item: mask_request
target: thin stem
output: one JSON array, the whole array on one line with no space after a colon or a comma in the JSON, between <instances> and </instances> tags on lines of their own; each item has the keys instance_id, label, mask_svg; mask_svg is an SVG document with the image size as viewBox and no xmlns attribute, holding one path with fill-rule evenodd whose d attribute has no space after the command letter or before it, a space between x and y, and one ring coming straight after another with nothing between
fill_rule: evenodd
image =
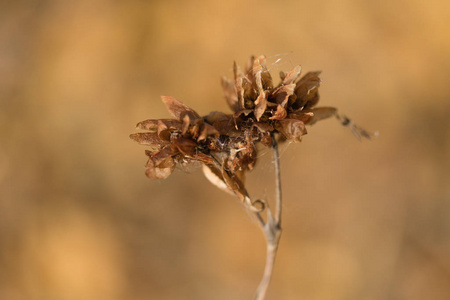
<instances>
[{"instance_id":1,"label":"thin stem","mask_svg":"<svg viewBox=\"0 0 450 300\"><path fill-rule=\"evenodd\" d=\"M278 145L276 140L273 134L272 135L272 143L273 153L275 168L275 189L276 187L275 194L275 219L277 222L279 227L281 225L282 205L282 197L281 176L281 172L279 154Z\"/></svg>"},{"instance_id":2,"label":"thin stem","mask_svg":"<svg viewBox=\"0 0 450 300\"><path fill-rule=\"evenodd\" d=\"M274 158L275 170L275 189L276 187L275 196L275 217L273 217L269 206L267 209L267 222L264 227L264 232L266 239L266 262L263 277L259 285L254 300L264 300L266 295L269 284L272 276L274 265L282 230L281 227L282 198L281 189L281 177L279 157L278 146L274 136L272 133L272 146Z\"/></svg>"}]
</instances>

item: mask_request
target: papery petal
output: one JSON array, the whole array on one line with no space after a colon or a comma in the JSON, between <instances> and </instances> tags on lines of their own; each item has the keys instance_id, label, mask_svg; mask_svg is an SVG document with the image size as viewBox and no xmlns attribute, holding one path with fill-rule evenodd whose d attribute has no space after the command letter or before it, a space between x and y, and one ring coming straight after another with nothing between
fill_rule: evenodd
<instances>
[{"instance_id":1,"label":"papery petal","mask_svg":"<svg viewBox=\"0 0 450 300\"><path fill-rule=\"evenodd\" d=\"M266 60L265 56L260 56L254 60L253 63L253 74L256 86L260 94L262 90L268 89L272 89L273 87L272 77L271 77L270 73L267 68L266 64Z\"/></svg>"},{"instance_id":2,"label":"papery petal","mask_svg":"<svg viewBox=\"0 0 450 300\"><path fill-rule=\"evenodd\" d=\"M197 119L201 117L193 110L181 102L174 98L169 96L161 96L162 100L170 114L176 119L181 120L182 118L185 114L189 115L192 119Z\"/></svg>"},{"instance_id":3,"label":"papery petal","mask_svg":"<svg viewBox=\"0 0 450 300\"><path fill-rule=\"evenodd\" d=\"M136 129L149 130L153 130L157 128L158 120L156 119L149 119L140 122L136 124Z\"/></svg>"},{"instance_id":4,"label":"papery petal","mask_svg":"<svg viewBox=\"0 0 450 300\"><path fill-rule=\"evenodd\" d=\"M234 193L228 186L223 179L223 177L221 173L215 168L213 166L204 164L203 167L203 172L206 178L214 185L220 189L232 195L234 195Z\"/></svg>"},{"instance_id":5,"label":"papery petal","mask_svg":"<svg viewBox=\"0 0 450 300\"><path fill-rule=\"evenodd\" d=\"M302 107L309 108L313 107L319 100L318 88L319 88L321 80L319 77L320 71L314 72L309 72L299 80L296 85L295 92L297 99L295 105L297 109Z\"/></svg>"},{"instance_id":6,"label":"papery petal","mask_svg":"<svg viewBox=\"0 0 450 300\"><path fill-rule=\"evenodd\" d=\"M164 179L168 177L173 171L176 165L172 157L167 157L160 165L156 166L153 161L149 159L146 165L146 169L145 175L151 179Z\"/></svg>"},{"instance_id":7,"label":"papery petal","mask_svg":"<svg viewBox=\"0 0 450 300\"><path fill-rule=\"evenodd\" d=\"M166 147L158 151L145 151L145 153L149 158L146 165L147 171L146 169L146 174L149 178L154 179L163 179L168 177L172 173L174 169L176 164L172 156L176 155L180 152L170 146L166 146Z\"/></svg>"},{"instance_id":8,"label":"papery petal","mask_svg":"<svg viewBox=\"0 0 450 300\"><path fill-rule=\"evenodd\" d=\"M227 114L220 112L211 112L210 114L205 117L204 118L205 122L212 125L220 134L231 136L234 136L240 132L236 130L236 129L233 115Z\"/></svg>"},{"instance_id":9,"label":"papery petal","mask_svg":"<svg viewBox=\"0 0 450 300\"><path fill-rule=\"evenodd\" d=\"M212 126L206 123L204 123L201 130L199 137L197 139L198 141L202 141L206 139L209 136L214 136L218 137L220 135L219 131Z\"/></svg>"},{"instance_id":10,"label":"papery petal","mask_svg":"<svg viewBox=\"0 0 450 300\"><path fill-rule=\"evenodd\" d=\"M260 141L264 146L268 147L272 146L273 143L272 138L272 137L269 132L267 132L263 134L262 133Z\"/></svg>"},{"instance_id":11,"label":"papery petal","mask_svg":"<svg viewBox=\"0 0 450 300\"><path fill-rule=\"evenodd\" d=\"M168 141L162 140L158 135L156 132L146 132L144 133L139 133L131 134L129 137L139 143L143 145L148 145L156 147L160 147L164 146L168 144Z\"/></svg>"},{"instance_id":12,"label":"papery petal","mask_svg":"<svg viewBox=\"0 0 450 300\"><path fill-rule=\"evenodd\" d=\"M240 117L242 115L247 116L254 111L251 109L244 109L239 111L234 114L233 113L233 118L236 119Z\"/></svg>"},{"instance_id":13,"label":"papery petal","mask_svg":"<svg viewBox=\"0 0 450 300\"><path fill-rule=\"evenodd\" d=\"M271 100L273 98L274 98L276 103L279 104L285 109L289 99L290 95L291 97L294 93L294 90L296 86L295 84L289 84L287 85L283 85L278 88L273 92Z\"/></svg>"},{"instance_id":14,"label":"papery petal","mask_svg":"<svg viewBox=\"0 0 450 300\"><path fill-rule=\"evenodd\" d=\"M288 85L294 83L297 79L298 77L301 73L301 66L296 66L295 68L286 74L283 74L283 78L281 79L283 80L282 84L284 85Z\"/></svg>"},{"instance_id":15,"label":"papery petal","mask_svg":"<svg viewBox=\"0 0 450 300\"><path fill-rule=\"evenodd\" d=\"M228 104L234 113L235 112L239 109L238 97L235 82L224 77L223 76L221 82L225 97Z\"/></svg>"},{"instance_id":16,"label":"papery petal","mask_svg":"<svg viewBox=\"0 0 450 300\"><path fill-rule=\"evenodd\" d=\"M195 141L189 138L181 137L178 138L173 140L173 144L182 154L189 155L194 155L197 144Z\"/></svg>"},{"instance_id":17,"label":"papery petal","mask_svg":"<svg viewBox=\"0 0 450 300\"><path fill-rule=\"evenodd\" d=\"M206 164L210 164L214 163L214 159L209 155L205 155L207 154L200 152L194 155L190 156L189 157L189 158L202 163Z\"/></svg>"},{"instance_id":18,"label":"papery petal","mask_svg":"<svg viewBox=\"0 0 450 300\"><path fill-rule=\"evenodd\" d=\"M258 122L264 113L266 111L267 105L267 93L263 91L261 91L256 101L255 102L255 106L254 113L257 120Z\"/></svg>"},{"instance_id":19,"label":"papery petal","mask_svg":"<svg viewBox=\"0 0 450 300\"><path fill-rule=\"evenodd\" d=\"M306 110L302 111L308 113L308 112L313 113L313 116L304 124L312 125L318 121L329 118L333 116L336 116L337 110L336 108L332 107L319 107L310 109Z\"/></svg>"},{"instance_id":20,"label":"papery petal","mask_svg":"<svg viewBox=\"0 0 450 300\"><path fill-rule=\"evenodd\" d=\"M262 133L269 132L274 130L273 126L270 125L270 124L263 122L256 122L252 124L252 128L256 128Z\"/></svg>"},{"instance_id":21,"label":"papery petal","mask_svg":"<svg viewBox=\"0 0 450 300\"><path fill-rule=\"evenodd\" d=\"M163 149L155 151L152 151L146 150L145 153L153 162L155 166L158 166L170 157L173 157L179 154L180 152L177 148L172 145L168 145L163 148Z\"/></svg>"},{"instance_id":22,"label":"papery petal","mask_svg":"<svg viewBox=\"0 0 450 300\"><path fill-rule=\"evenodd\" d=\"M238 105L239 109L245 109L244 96L244 89L243 84L244 76L241 71L238 65L234 62L233 68L235 80L235 85L238 101Z\"/></svg>"},{"instance_id":23,"label":"papery petal","mask_svg":"<svg viewBox=\"0 0 450 300\"><path fill-rule=\"evenodd\" d=\"M233 70L234 70L235 81L235 85L238 99L239 109L253 108L254 105L252 99L256 98L256 94L252 86L251 82L242 72L239 67L235 61Z\"/></svg>"},{"instance_id":24,"label":"papery petal","mask_svg":"<svg viewBox=\"0 0 450 300\"><path fill-rule=\"evenodd\" d=\"M255 56L253 55L251 56L250 56L246 63L244 70L246 76L252 83L254 79L253 74L253 67L255 59Z\"/></svg>"},{"instance_id":25,"label":"papery petal","mask_svg":"<svg viewBox=\"0 0 450 300\"><path fill-rule=\"evenodd\" d=\"M306 112L303 110L299 111L297 111L289 114L288 118L291 119L296 119L301 121L306 124L313 118L314 114L315 113L310 112Z\"/></svg>"},{"instance_id":26,"label":"papery petal","mask_svg":"<svg viewBox=\"0 0 450 300\"><path fill-rule=\"evenodd\" d=\"M279 132L284 135L284 137L288 140L299 141L301 140L301 136L306 134L307 132L305 126L305 125L302 121L294 119L286 119L282 120L279 120L279 121L275 123L275 129Z\"/></svg>"},{"instance_id":27,"label":"papery petal","mask_svg":"<svg viewBox=\"0 0 450 300\"><path fill-rule=\"evenodd\" d=\"M224 181L228 188L230 190L242 201L244 201L246 196L246 191L244 185L238 177L232 173L225 170L225 168L222 168L222 173L221 173L223 181Z\"/></svg>"},{"instance_id":28,"label":"papery petal","mask_svg":"<svg viewBox=\"0 0 450 300\"><path fill-rule=\"evenodd\" d=\"M278 104L277 109L275 112L271 112L273 113L273 116L268 119L275 120L281 120L286 118L287 114L286 110L280 105L279 106Z\"/></svg>"}]
</instances>

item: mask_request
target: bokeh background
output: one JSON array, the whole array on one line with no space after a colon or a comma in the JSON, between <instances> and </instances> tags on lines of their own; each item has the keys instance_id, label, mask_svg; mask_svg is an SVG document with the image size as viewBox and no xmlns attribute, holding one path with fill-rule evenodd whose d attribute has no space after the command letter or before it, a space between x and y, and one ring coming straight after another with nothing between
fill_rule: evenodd
<instances>
[{"instance_id":1,"label":"bokeh background","mask_svg":"<svg viewBox=\"0 0 450 300\"><path fill-rule=\"evenodd\" d=\"M262 274L265 256L265 243L261 232L238 201L209 184L199 168L179 169L164 181L151 181L144 176L145 148L127 139L139 120L170 117L158 96L172 95L204 115L213 110L228 111L220 85L221 75L232 76L232 61L244 64L250 54L266 54L273 76L300 63L305 71L322 70L321 104L335 106L363 127L381 132L377 140L360 142L334 120L323 121L310 128L302 143L281 147L284 202L283 234L268 299L450 299L450 1L385 0L377 1L324 0L320 1L115 1L1 0L0 11L0 300L40 299L251 299ZM250 192L256 197L273 199L273 169L270 151L265 150L249 180Z\"/></svg>"}]
</instances>

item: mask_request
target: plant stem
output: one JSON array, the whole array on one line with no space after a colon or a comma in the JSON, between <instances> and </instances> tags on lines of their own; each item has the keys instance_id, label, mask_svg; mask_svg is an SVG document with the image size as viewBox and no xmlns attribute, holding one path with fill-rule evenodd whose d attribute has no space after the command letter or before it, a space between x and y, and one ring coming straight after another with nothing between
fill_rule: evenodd
<instances>
[{"instance_id":1,"label":"plant stem","mask_svg":"<svg viewBox=\"0 0 450 300\"><path fill-rule=\"evenodd\" d=\"M282 231L281 226L282 199L281 186L281 177L279 155L277 141L272 133L272 146L274 159L275 171L275 215L273 217L269 206L267 209L267 223L264 225L263 230L266 240L266 262L263 277L256 291L255 300L261 300L265 299L266 293L272 276L274 264Z\"/></svg>"},{"instance_id":2,"label":"plant stem","mask_svg":"<svg viewBox=\"0 0 450 300\"><path fill-rule=\"evenodd\" d=\"M278 227L281 227L282 204L282 197L281 176L281 171L279 155L278 146L277 142L273 134L272 135L272 144L274 161L275 169L275 189L276 187L275 194L275 205L276 203L275 210L276 208L275 215L275 220L277 221Z\"/></svg>"}]
</instances>

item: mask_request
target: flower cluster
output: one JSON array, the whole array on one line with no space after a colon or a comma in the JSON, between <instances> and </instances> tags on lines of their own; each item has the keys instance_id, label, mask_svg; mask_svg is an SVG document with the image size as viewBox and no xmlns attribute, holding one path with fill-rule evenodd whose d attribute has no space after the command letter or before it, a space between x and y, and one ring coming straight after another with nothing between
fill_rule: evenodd
<instances>
[{"instance_id":1,"label":"flower cluster","mask_svg":"<svg viewBox=\"0 0 450 300\"><path fill-rule=\"evenodd\" d=\"M274 138L292 141L300 141L302 136L307 133L305 125L311 125L322 119L335 116L345 125L349 125L356 136L370 138L370 134L354 125L349 119L338 114L334 107L315 107L319 100L320 72L310 72L301 77L301 67L297 66L289 72L280 74L281 80L275 85L267 67L265 56L251 57L244 71L234 63L234 80L222 78L222 85L226 99L233 113L213 112L203 117L179 101L171 97L163 96L162 100L174 119L145 120L137 124L137 128L147 131L129 135L132 139L151 148L145 152L149 158L146 167L146 175L153 179L167 178L178 164L185 164L195 161L201 162L207 169L208 174L219 179L217 185L223 183L226 188L245 198L243 183L245 171L253 169L257 155L256 144L259 142L266 146L271 146Z\"/></svg>"}]
</instances>

